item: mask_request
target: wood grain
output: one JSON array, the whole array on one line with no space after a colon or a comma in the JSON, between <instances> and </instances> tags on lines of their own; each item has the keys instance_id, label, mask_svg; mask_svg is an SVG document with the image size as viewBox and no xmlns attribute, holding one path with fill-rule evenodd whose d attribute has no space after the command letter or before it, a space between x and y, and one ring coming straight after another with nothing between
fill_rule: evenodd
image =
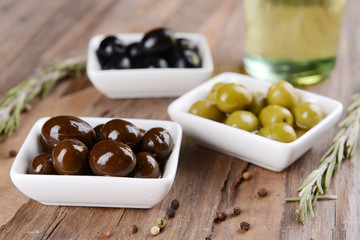
<instances>
[{"instance_id":1,"label":"wood grain","mask_svg":"<svg viewBox=\"0 0 360 240\"><path fill-rule=\"evenodd\" d=\"M318 143L295 163L283 172L276 173L200 146L185 134L183 138L178 170L173 186L166 198L153 208L149 210L54 206L46 206L29 199L17 190L10 180L9 171L14 158L9 156L9 151L19 149L32 125L40 117L64 114L83 116L125 117L134 118L169 119L166 108L175 98L132 99L110 100L97 91L86 77L78 79L70 79L59 83L46 100L37 99L32 102L31 110L22 114L20 127L9 137L0 136L0 239L101 239L102 234L110 233L110 239L203 239L207 237L215 239L357 239L360 235L359 220L360 216L359 191L360 176L359 147L353 158L344 162L339 173L334 176L329 192L338 196L337 201L319 201L314 208L316 218L308 217L306 224L301 224L295 211L297 203L285 203L283 198L297 195L296 190L308 174L318 166L320 157L328 147L337 129L333 129ZM0 97L4 96L5 92L40 69L65 58L86 56L87 46L90 36L101 33L132 32L143 32L157 26L167 26L181 32L199 32L205 34L209 42L214 60L216 74L227 71L242 72L242 59L244 55L244 17L242 1L201 0L197 1L181 0L168 1L164 0L80 1L61 0L55 1L33 0L0 0ZM346 106L351 102L350 95L360 91L360 15L360 1L348 0L336 67L330 77L322 83L304 89L340 100ZM158 217L164 217L171 201L176 198L181 202L174 218L169 219L166 229L157 237L151 237L150 229ZM214 221L217 210L225 210L229 215L225 222ZM268 190L268 197L260 198L256 191L263 186ZM244 220L252 226L248 232L240 230L240 224ZM240 207L242 211L238 217L231 214L234 207ZM246 181L241 177L245 170L253 177ZM139 227L138 233L133 234L130 227L135 224Z\"/></svg>"}]
</instances>

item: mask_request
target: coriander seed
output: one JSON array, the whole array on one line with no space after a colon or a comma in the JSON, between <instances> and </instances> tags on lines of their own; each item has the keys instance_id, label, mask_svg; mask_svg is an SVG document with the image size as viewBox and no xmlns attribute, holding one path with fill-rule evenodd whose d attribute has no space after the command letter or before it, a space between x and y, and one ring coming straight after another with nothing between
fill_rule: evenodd
<instances>
[{"instance_id":1,"label":"coriander seed","mask_svg":"<svg viewBox=\"0 0 360 240\"><path fill-rule=\"evenodd\" d=\"M241 222L240 224L240 228L244 231L248 231L250 228L250 224L247 222Z\"/></svg>"},{"instance_id":2,"label":"coriander seed","mask_svg":"<svg viewBox=\"0 0 360 240\"><path fill-rule=\"evenodd\" d=\"M242 210L238 207L235 207L233 210L233 214L236 215L240 215L241 211Z\"/></svg>"},{"instance_id":3,"label":"coriander seed","mask_svg":"<svg viewBox=\"0 0 360 240\"><path fill-rule=\"evenodd\" d=\"M137 233L138 232L138 228L137 225L132 225L131 229L132 233Z\"/></svg>"},{"instance_id":4,"label":"coriander seed","mask_svg":"<svg viewBox=\"0 0 360 240\"><path fill-rule=\"evenodd\" d=\"M266 197L268 193L267 189L265 188L260 188L258 191L258 196L261 197Z\"/></svg>"},{"instance_id":5,"label":"coriander seed","mask_svg":"<svg viewBox=\"0 0 360 240\"><path fill-rule=\"evenodd\" d=\"M158 218L155 223L155 225L161 229L161 230L165 228L167 223L165 219L161 218Z\"/></svg>"},{"instance_id":6,"label":"coriander seed","mask_svg":"<svg viewBox=\"0 0 360 240\"><path fill-rule=\"evenodd\" d=\"M248 180L251 179L251 174L248 172L244 172L242 175L242 176L244 180Z\"/></svg>"},{"instance_id":7,"label":"coriander seed","mask_svg":"<svg viewBox=\"0 0 360 240\"><path fill-rule=\"evenodd\" d=\"M160 232L160 228L157 226L153 226L151 229L151 234L155 236L159 234Z\"/></svg>"},{"instance_id":8,"label":"coriander seed","mask_svg":"<svg viewBox=\"0 0 360 240\"><path fill-rule=\"evenodd\" d=\"M218 210L220 211L217 211L216 216L217 216L216 219L220 221L222 221L226 220L227 216L227 215L226 211L222 210Z\"/></svg>"},{"instance_id":9,"label":"coriander seed","mask_svg":"<svg viewBox=\"0 0 360 240\"><path fill-rule=\"evenodd\" d=\"M179 207L179 201L176 199L175 199L171 201L171 208L175 210L177 210Z\"/></svg>"},{"instance_id":10,"label":"coriander seed","mask_svg":"<svg viewBox=\"0 0 360 240\"><path fill-rule=\"evenodd\" d=\"M167 217L169 218L173 218L175 215L175 210L171 208L167 210Z\"/></svg>"}]
</instances>

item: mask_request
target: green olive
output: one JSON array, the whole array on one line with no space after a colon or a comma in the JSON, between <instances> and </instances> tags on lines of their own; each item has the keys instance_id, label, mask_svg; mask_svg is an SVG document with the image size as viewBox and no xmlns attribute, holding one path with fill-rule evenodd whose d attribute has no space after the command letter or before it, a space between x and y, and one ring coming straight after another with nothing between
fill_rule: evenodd
<instances>
[{"instance_id":1,"label":"green olive","mask_svg":"<svg viewBox=\"0 0 360 240\"><path fill-rule=\"evenodd\" d=\"M307 132L307 130L303 129L298 128L300 127L295 126L294 128L297 138L299 138Z\"/></svg>"},{"instance_id":2,"label":"green olive","mask_svg":"<svg viewBox=\"0 0 360 240\"><path fill-rule=\"evenodd\" d=\"M267 99L269 104L274 104L282 106L286 108L290 109L299 102L299 97L293 86L289 83L285 81L278 81L270 86L270 87L267 94Z\"/></svg>"},{"instance_id":3,"label":"green olive","mask_svg":"<svg viewBox=\"0 0 360 240\"><path fill-rule=\"evenodd\" d=\"M268 106L262 109L259 115L259 119L262 126L266 126L275 123L285 123L291 126L293 126L294 120L292 115L290 111L284 107L283 107L279 105L268 105Z\"/></svg>"},{"instance_id":4,"label":"green olive","mask_svg":"<svg viewBox=\"0 0 360 240\"><path fill-rule=\"evenodd\" d=\"M225 119L225 113L221 112L217 107L215 103L209 100L202 100L195 102L190 108L188 112L205 118L216 121L221 122Z\"/></svg>"},{"instance_id":5,"label":"green olive","mask_svg":"<svg viewBox=\"0 0 360 240\"><path fill-rule=\"evenodd\" d=\"M267 101L266 96L263 92L255 91L253 93L252 91L253 98L252 102L250 106L249 110L256 115L258 115L263 108L267 105Z\"/></svg>"},{"instance_id":6,"label":"green olive","mask_svg":"<svg viewBox=\"0 0 360 240\"><path fill-rule=\"evenodd\" d=\"M289 125L284 123L275 123L261 128L258 134L264 137L277 141L287 143L291 142L296 140L297 138L296 134L292 126Z\"/></svg>"},{"instance_id":7,"label":"green olive","mask_svg":"<svg viewBox=\"0 0 360 240\"><path fill-rule=\"evenodd\" d=\"M218 108L222 111L226 113L231 113L236 110L239 110L244 109L250 105L252 101L252 93L245 87L241 84L237 83L230 83L223 86L221 86L218 90L216 96L216 104Z\"/></svg>"},{"instance_id":8,"label":"green olive","mask_svg":"<svg viewBox=\"0 0 360 240\"><path fill-rule=\"evenodd\" d=\"M227 83L220 82L218 83L216 83L212 88L207 97L210 100L215 102L216 100L216 96L218 89L226 84Z\"/></svg>"},{"instance_id":9,"label":"green olive","mask_svg":"<svg viewBox=\"0 0 360 240\"><path fill-rule=\"evenodd\" d=\"M317 105L313 103L307 102L303 102L294 106L292 110L295 120L296 125L300 128L307 130L311 128L321 121L323 118L323 113L320 107Z\"/></svg>"},{"instance_id":10,"label":"green olive","mask_svg":"<svg viewBox=\"0 0 360 240\"><path fill-rule=\"evenodd\" d=\"M230 114L228 118L225 120L225 124L241 129L251 132L255 131L259 129L259 121L255 115L251 112L243 110L237 110Z\"/></svg>"}]
</instances>

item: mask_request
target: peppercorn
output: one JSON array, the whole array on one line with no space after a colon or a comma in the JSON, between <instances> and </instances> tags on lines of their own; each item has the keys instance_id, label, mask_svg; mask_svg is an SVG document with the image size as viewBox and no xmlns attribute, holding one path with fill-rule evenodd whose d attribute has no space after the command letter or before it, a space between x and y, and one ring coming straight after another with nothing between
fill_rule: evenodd
<instances>
[{"instance_id":1,"label":"peppercorn","mask_svg":"<svg viewBox=\"0 0 360 240\"><path fill-rule=\"evenodd\" d=\"M15 157L17 154L18 153L14 150L10 150L9 153L9 157Z\"/></svg>"},{"instance_id":2,"label":"peppercorn","mask_svg":"<svg viewBox=\"0 0 360 240\"><path fill-rule=\"evenodd\" d=\"M242 176L244 180L248 180L251 179L251 174L248 172L244 172L242 175Z\"/></svg>"},{"instance_id":3,"label":"peppercorn","mask_svg":"<svg viewBox=\"0 0 360 240\"><path fill-rule=\"evenodd\" d=\"M217 211L216 216L217 216L216 219L220 221L222 221L226 220L227 216L227 215L226 211L222 210L218 210L220 211Z\"/></svg>"},{"instance_id":4,"label":"peppercorn","mask_svg":"<svg viewBox=\"0 0 360 240\"><path fill-rule=\"evenodd\" d=\"M171 201L171 208L175 210L177 210L179 207L179 201L176 199L175 199Z\"/></svg>"},{"instance_id":5,"label":"peppercorn","mask_svg":"<svg viewBox=\"0 0 360 240\"><path fill-rule=\"evenodd\" d=\"M161 218L158 218L155 223L155 226L158 226L161 230L165 228L167 223L165 219Z\"/></svg>"},{"instance_id":6,"label":"peppercorn","mask_svg":"<svg viewBox=\"0 0 360 240\"><path fill-rule=\"evenodd\" d=\"M159 234L160 232L160 228L157 226L153 226L151 229L151 234L155 236Z\"/></svg>"},{"instance_id":7,"label":"peppercorn","mask_svg":"<svg viewBox=\"0 0 360 240\"><path fill-rule=\"evenodd\" d=\"M241 211L242 210L238 207L235 207L233 210L234 215L240 215Z\"/></svg>"},{"instance_id":8,"label":"peppercorn","mask_svg":"<svg viewBox=\"0 0 360 240\"><path fill-rule=\"evenodd\" d=\"M247 222L241 222L240 224L240 228L244 231L248 231L250 228L250 224Z\"/></svg>"},{"instance_id":9,"label":"peppercorn","mask_svg":"<svg viewBox=\"0 0 360 240\"><path fill-rule=\"evenodd\" d=\"M167 217L169 218L173 218L175 215L175 210L170 208L170 209L167 210Z\"/></svg>"},{"instance_id":10,"label":"peppercorn","mask_svg":"<svg viewBox=\"0 0 360 240\"><path fill-rule=\"evenodd\" d=\"M263 197L267 196L268 192L266 188L260 188L258 191L258 195L259 197Z\"/></svg>"},{"instance_id":11,"label":"peppercorn","mask_svg":"<svg viewBox=\"0 0 360 240\"><path fill-rule=\"evenodd\" d=\"M212 239L211 236L212 235L208 236L204 239L207 240L211 240Z\"/></svg>"},{"instance_id":12,"label":"peppercorn","mask_svg":"<svg viewBox=\"0 0 360 240\"><path fill-rule=\"evenodd\" d=\"M137 225L132 225L131 229L132 233L137 233L138 232L138 228Z\"/></svg>"}]
</instances>

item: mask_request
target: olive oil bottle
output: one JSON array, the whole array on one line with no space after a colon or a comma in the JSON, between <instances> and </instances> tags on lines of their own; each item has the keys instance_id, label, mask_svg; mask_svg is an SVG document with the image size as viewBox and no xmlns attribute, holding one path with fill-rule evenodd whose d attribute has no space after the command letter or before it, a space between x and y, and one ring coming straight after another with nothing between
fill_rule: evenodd
<instances>
[{"instance_id":1,"label":"olive oil bottle","mask_svg":"<svg viewBox=\"0 0 360 240\"><path fill-rule=\"evenodd\" d=\"M344 9L346 0L245 0L246 30L246 37L244 65L247 72L256 78L273 81L286 80L296 85L309 85L317 83L325 78L330 73L334 66L339 43L339 39Z\"/></svg>"}]
</instances>

